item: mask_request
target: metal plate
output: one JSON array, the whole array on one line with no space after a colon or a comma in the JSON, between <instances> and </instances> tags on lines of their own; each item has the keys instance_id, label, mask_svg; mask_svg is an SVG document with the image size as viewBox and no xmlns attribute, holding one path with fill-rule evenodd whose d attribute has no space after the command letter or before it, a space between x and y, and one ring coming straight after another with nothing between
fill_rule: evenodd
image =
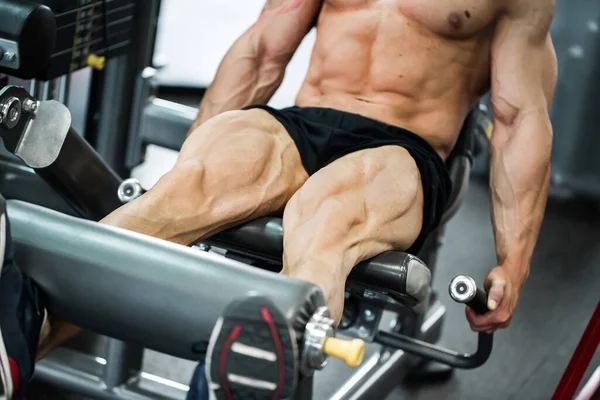
<instances>
[{"instance_id":1,"label":"metal plate","mask_svg":"<svg viewBox=\"0 0 600 400\"><path fill-rule=\"evenodd\" d=\"M20 68L20 55L18 45L19 44L13 41L0 38L0 67L3 67L16 70ZM14 55L14 59L10 62L4 55L7 53L11 53Z\"/></svg>"},{"instance_id":2,"label":"metal plate","mask_svg":"<svg viewBox=\"0 0 600 400\"><path fill-rule=\"evenodd\" d=\"M30 167L35 169L47 167L53 163L59 155L71 123L71 117L67 107L56 101L44 101L39 103L35 116L28 124L22 137L17 146L15 153L21 159Z\"/></svg>"}]
</instances>

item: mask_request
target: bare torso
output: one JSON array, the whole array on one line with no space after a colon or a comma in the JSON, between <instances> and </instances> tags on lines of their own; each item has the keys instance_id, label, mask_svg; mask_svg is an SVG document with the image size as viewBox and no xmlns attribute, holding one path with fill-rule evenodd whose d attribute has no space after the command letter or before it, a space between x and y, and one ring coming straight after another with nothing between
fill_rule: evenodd
<instances>
[{"instance_id":1,"label":"bare torso","mask_svg":"<svg viewBox=\"0 0 600 400\"><path fill-rule=\"evenodd\" d=\"M297 97L296 104L305 107L329 107L359 114L413 131L425 138L444 159L452 149L466 115L480 97L489 89L491 42L499 1L493 0L325 0L317 24L317 38L307 76Z\"/></svg>"}]
</instances>

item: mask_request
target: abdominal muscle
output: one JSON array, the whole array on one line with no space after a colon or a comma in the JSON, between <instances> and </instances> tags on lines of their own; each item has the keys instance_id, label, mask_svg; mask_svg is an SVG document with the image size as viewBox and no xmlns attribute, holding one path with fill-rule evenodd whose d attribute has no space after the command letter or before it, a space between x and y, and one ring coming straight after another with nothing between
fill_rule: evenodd
<instances>
[{"instance_id":1,"label":"abdominal muscle","mask_svg":"<svg viewBox=\"0 0 600 400\"><path fill-rule=\"evenodd\" d=\"M469 38L459 40L433 32L421 23L406 16L395 7L391 12L389 2L368 2L363 6L343 9L324 4L317 27L317 38L307 76L295 102L300 107L327 107L358 114L412 131L427 140L442 158L446 158L455 143L464 119L481 95L487 91L489 84L489 39L476 34Z\"/></svg>"}]
</instances>

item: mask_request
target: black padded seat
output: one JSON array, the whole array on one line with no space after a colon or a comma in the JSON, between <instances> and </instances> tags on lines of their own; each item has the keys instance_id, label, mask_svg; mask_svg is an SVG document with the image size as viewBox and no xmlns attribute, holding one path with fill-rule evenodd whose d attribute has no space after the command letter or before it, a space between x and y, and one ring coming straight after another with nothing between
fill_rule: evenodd
<instances>
[{"instance_id":1,"label":"black padded seat","mask_svg":"<svg viewBox=\"0 0 600 400\"><path fill-rule=\"evenodd\" d=\"M380 294L388 296L397 303L413 308L427 300L430 291L431 273L425 264L416 257L407 253L394 251L381 254L356 266L352 271L348 280L350 285L371 290ZM204 243L228 250L235 253L267 261L278 266L282 265L283 241L282 218L261 218L236 228L231 229L214 236Z\"/></svg>"},{"instance_id":2,"label":"black padded seat","mask_svg":"<svg viewBox=\"0 0 600 400\"><path fill-rule=\"evenodd\" d=\"M348 279L348 286L369 289L375 294L386 295L396 302L414 309L418 305L428 300L430 292L431 272L423 262L413 255L402 252L386 252L362 263L354 268ZM282 266L283 244L282 218L265 217L215 235L204 243L228 250L232 253L268 262L277 266ZM479 109L475 109L467 118L451 156L446 161L453 184L453 187L447 211L442 220L443 225L456 213L464 197L468 184L473 157L477 147L476 135L485 134L487 118Z\"/></svg>"}]
</instances>

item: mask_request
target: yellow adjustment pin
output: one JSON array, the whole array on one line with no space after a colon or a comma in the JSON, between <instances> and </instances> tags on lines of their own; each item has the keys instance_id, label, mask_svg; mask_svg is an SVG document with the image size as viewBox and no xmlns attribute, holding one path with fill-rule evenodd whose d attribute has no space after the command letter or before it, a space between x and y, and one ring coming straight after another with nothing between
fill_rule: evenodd
<instances>
[{"instance_id":1,"label":"yellow adjustment pin","mask_svg":"<svg viewBox=\"0 0 600 400\"><path fill-rule=\"evenodd\" d=\"M92 54L87 57L86 62L87 66L91 67L97 70L101 70L104 69L106 60L107 59L103 56L98 56L94 54Z\"/></svg>"},{"instance_id":2,"label":"yellow adjustment pin","mask_svg":"<svg viewBox=\"0 0 600 400\"><path fill-rule=\"evenodd\" d=\"M329 356L337 358L343 361L351 368L355 368L359 366L363 360L365 347L365 342L359 339L347 340L331 337L325 340L323 352Z\"/></svg>"}]
</instances>

